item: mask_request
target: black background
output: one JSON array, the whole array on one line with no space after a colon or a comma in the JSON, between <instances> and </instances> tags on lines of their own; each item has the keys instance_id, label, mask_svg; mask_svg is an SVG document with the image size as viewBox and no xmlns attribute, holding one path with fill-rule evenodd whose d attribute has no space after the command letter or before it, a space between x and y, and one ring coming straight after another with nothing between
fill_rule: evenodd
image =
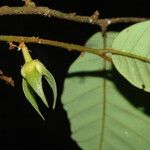
<instances>
[{"instance_id":1,"label":"black background","mask_svg":"<svg viewBox=\"0 0 150 150\"><path fill-rule=\"evenodd\" d=\"M61 105L60 98L62 91L64 78L66 75L67 70L73 60L78 56L78 52L69 52L65 50L48 46L45 46L33 44L27 44L32 51L31 55L35 58L40 59L54 75L56 79L58 87L58 100L56 109L53 111L40 104L41 108L46 119L45 121L42 120L26 100L22 92L21 85L20 67L23 63L23 61L21 53L17 51L8 51L8 45L4 42L0 42L0 67L7 75L12 76L16 84L14 88L6 84L2 81L0 81L0 150L5 150L9 148L18 150L34 148L35 149L47 149L56 150L60 149L71 150L79 150L79 148L74 141L70 140L70 134L69 123L66 114ZM44 38L74 43L83 45L88 38L95 32L99 31L98 27L86 24L82 24L53 18L49 18L38 16L0 16L0 34L9 35L15 35L36 36ZM99 10L102 18L109 17L129 16L144 17L149 17L149 6L148 1L136 0L122 0L118 1L110 0L58 0L37 0L36 5L43 5L48 7L66 12L75 12L81 15L91 15L95 10ZM149 114L149 105L148 100L150 100L149 94L143 92L127 84L126 80L122 79L121 77L115 76L115 80L121 81L121 85L118 81L117 87L122 86L124 87L122 93L129 97L132 103L136 106L144 106L146 114ZM0 0L0 6L6 5L13 6L20 6L24 3L20 0ZM127 26L125 25L114 25L108 28L111 30L120 30ZM142 101L136 101L134 100L141 97ZM130 91L126 91L128 85Z\"/></svg>"}]
</instances>

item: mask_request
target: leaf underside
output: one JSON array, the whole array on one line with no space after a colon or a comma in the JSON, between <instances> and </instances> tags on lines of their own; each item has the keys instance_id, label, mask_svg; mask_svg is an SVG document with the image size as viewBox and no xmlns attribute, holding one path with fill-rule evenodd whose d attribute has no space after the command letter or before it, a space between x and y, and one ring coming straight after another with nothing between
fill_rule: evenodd
<instances>
[{"instance_id":1,"label":"leaf underside","mask_svg":"<svg viewBox=\"0 0 150 150\"><path fill-rule=\"evenodd\" d=\"M150 60L150 21L144 21L146 22L138 23L127 28L121 32L119 34L115 40L114 39L113 45L112 47L117 50L134 54L138 56L142 56L143 58L148 59ZM113 55L112 58L114 64L118 71L131 83L135 86L144 90L148 92L150 92L150 63L141 61L139 60L123 56L115 55Z\"/></svg>"},{"instance_id":2,"label":"leaf underside","mask_svg":"<svg viewBox=\"0 0 150 150\"><path fill-rule=\"evenodd\" d=\"M142 150L149 150L150 146L150 122L149 118L139 111L132 106L126 99L118 90L115 85L113 81L110 80L112 68L110 63L106 63L104 70L104 61L97 56L91 54L85 53L84 56L80 56L71 66L69 70L69 77L65 79L64 90L62 96L62 101L64 108L67 112L68 117L71 124L72 137L78 144L83 150ZM98 48L103 48L103 41L101 33L97 33L90 38L86 44L87 47ZM112 40L116 37L117 33L108 33L107 40L107 47L111 47Z\"/></svg>"}]
</instances>

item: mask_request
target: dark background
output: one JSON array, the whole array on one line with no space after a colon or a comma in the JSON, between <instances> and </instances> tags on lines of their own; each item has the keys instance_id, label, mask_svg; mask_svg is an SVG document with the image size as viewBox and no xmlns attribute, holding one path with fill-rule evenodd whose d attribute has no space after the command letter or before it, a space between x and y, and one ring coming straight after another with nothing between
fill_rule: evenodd
<instances>
[{"instance_id":1,"label":"dark background","mask_svg":"<svg viewBox=\"0 0 150 150\"><path fill-rule=\"evenodd\" d=\"M73 61L78 56L78 52L69 52L65 50L48 46L32 44L28 45L32 51L31 55L35 58L40 59L54 75L56 79L58 87L58 97L56 109L53 111L40 104L43 113L46 119L44 122L23 96L21 85L20 66L24 63L20 52L16 51L8 51L8 45L4 42L0 42L0 69L4 71L7 75L12 76L16 84L14 88L6 84L2 81L0 81L0 150L5 150L9 148L18 150L29 149L47 149L56 150L60 149L71 150L79 150L79 148L74 141L70 140L70 134L69 123L66 114L61 105L60 98L62 92L64 79L68 68ZM88 38L95 32L99 31L98 27L86 24L82 24L53 18L47 18L39 16L0 16L0 35L15 35L36 36L44 38L74 43L83 45ZM56 0L37 0L36 5L43 5L48 7L66 12L75 12L81 15L91 15L95 10L99 10L102 18L109 17L129 16L144 17L149 17L149 5L148 1L136 0L124 0L120 1L108 0ZM122 82L120 83L116 83L117 86L123 86L124 88L123 92L131 101L135 106L145 106L145 113L149 114L149 105L148 100L150 100L149 94L143 92L127 84L126 80L125 80L115 74L114 79ZM20 0L0 0L0 6L6 5L13 6L20 6L24 3ZM125 25L114 25L109 28L111 30L120 30L127 26ZM135 101L136 97L142 97L142 102ZM128 88L130 92L126 91L128 85Z\"/></svg>"}]
</instances>

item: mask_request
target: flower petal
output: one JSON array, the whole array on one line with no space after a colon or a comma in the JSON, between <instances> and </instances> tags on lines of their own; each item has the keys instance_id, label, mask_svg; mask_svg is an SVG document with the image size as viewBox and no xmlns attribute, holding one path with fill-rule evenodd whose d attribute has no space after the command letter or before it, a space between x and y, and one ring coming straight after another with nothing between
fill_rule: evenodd
<instances>
[{"instance_id":1,"label":"flower petal","mask_svg":"<svg viewBox=\"0 0 150 150\"><path fill-rule=\"evenodd\" d=\"M23 91L27 99L31 104L37 112L42 118L44 120L45 120L38 107L34 94L34 92L31 86L27 83L25 79L23 79L22 82Z\"/></svg>"},{"instance_id":2,"label":"flower petal","mask_svg":"<svg viewBox=\"0 0 150 150\"><path fill-rule=\"evenodd\" d=\"M31 73L26 75L26 79L29 84L33 89L37 95L41 98L44 104L48 107L49 107L48 104L48 103L45 96L42 85L42 75L40 74L36 68L33 68L32 72Z\"/></svg>"},{"instance_id":3,"label":"flower petal","mask_svg":"<svg viewBox=\"0 0 150 150\"><path fill-rule=\"evenodd\" d=\"M45 78L52 89L53 93L53 98L54 100L53 105L53 109L54 109L56 105L57 93L57 88L55 80L52 74L45 68L43 73Z\"/></svg>"}]
</instances>

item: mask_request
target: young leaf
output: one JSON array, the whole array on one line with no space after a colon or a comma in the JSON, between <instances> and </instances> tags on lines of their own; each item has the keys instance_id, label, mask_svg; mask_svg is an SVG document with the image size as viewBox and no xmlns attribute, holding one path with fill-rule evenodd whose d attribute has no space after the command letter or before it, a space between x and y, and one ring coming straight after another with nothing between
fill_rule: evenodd
<instances>
[{"instance_id":1,"label":"young leaf","mask_svg":"<svg viewBox=\"0 0 150 150\"><path fill-rule=\"evenodd\" d=\"M142 56L143 58L148 59L150 60L150 21L144 21L146 22L138 23L127 28L120 33L119 34L114 41L112 47L117 50L134 54L138 56ZM112 58L114 64L118 71L131 83L135 86L139 88L143 89L148 92L150 92L150 63L141 61L140 60L118 55L113 55Z\"/></svg>"},{"instance_id":2,"label":"young leaf","mask_svg":"<svg viewBox=\"0 0 150 150\"><path fill-rule=\"evenodd\" d=\"M72 137L78 144L83 150L133 150L131 149L139 150L143 149L145 150L149 150L150 144L150 119L132 106L126 99L118 90L115 85L113 81L110 80L111 74L111 64L105 64L106 67L104 71L104 60L103 60L97 56L91 54L85 53L83 57L81 56L72 64L69 70L69 77L65 80L64 89L62 97L62 101L64 108L67 112L68 117L71 124ZM89 39L85 46L89 47L98 48L103 48L103 41L101 33L97 33ZM116 33L108 33L107 38L107 47L111 47L112 40L116 37Z\"/></svg>"}]
</instances>

